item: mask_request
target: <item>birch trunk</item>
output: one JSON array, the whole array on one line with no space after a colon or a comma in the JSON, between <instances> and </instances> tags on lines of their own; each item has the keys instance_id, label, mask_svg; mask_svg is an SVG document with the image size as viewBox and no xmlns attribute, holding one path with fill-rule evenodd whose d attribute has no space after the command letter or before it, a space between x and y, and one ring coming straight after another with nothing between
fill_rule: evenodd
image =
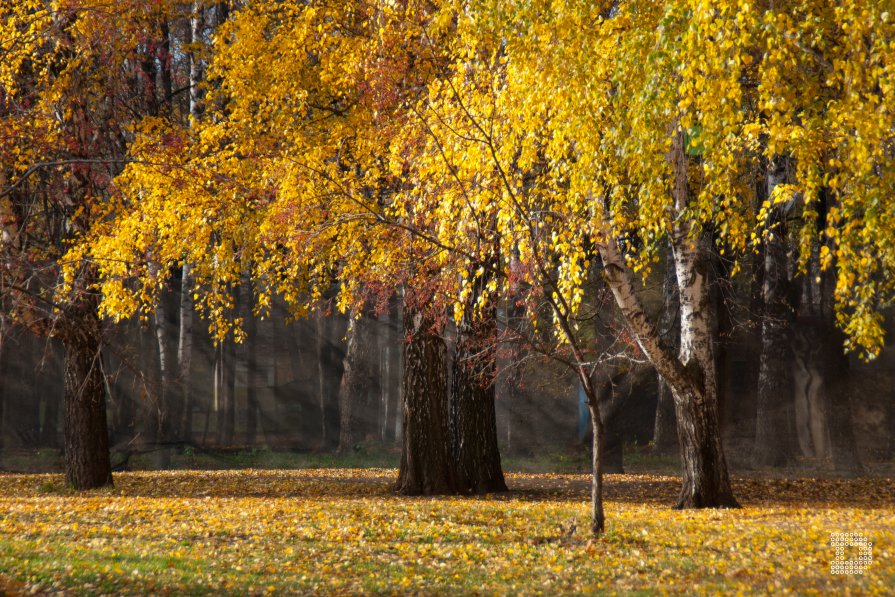
<instances>
[{"instance_id":1,"label":"birch trunk","mask_svg":"<svg viewBox=\"0 0 895 597\"><path fill-rule=\"evenodd\" d=\"M668 384L674 398L684 478L676 508L738 507L731 488L721 441L718 417L715 363L712 347L711 320L711 303L709 299L704 241L695 234L685 217L680 217L672 232L673 259L680 299L681 317L680 349L677 355L661 342L657 328L648 318L636 293L631 273L618 249L616 239L608 227L604 228L604 242L597 244L604 266L604 277L622 313L642 350ZM676 213L684 214L688 203L688 182L682 132L677 132L669 155L675 174L673 193Z\"/></svg>"}]
</instances>

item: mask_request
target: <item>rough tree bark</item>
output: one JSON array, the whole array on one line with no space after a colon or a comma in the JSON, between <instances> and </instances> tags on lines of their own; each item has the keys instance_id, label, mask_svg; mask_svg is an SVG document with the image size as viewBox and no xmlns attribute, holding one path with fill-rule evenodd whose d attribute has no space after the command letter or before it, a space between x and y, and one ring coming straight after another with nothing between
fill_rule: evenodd
<instances>
[{"instance_id":1,"label":"rough tree bark","mask_svg":"<svg viewBox=\"0 0 895 597\"><path fill-rule=\"evenodd\" d=\"M6 426L4 417L6 400L6 390L5 386L6 382L5 375L6 369L4 357L5 357L4 345L6 340L5 335L7 332L6 323L0 319L0 462L2 462L2 458L5 440L5 430Z\"/></svg>"},{"instance_id":2,"label":"rough tree bark","mask_svg":"<svg viewBox=\"0 0 895 597\"><path fill-rule=\"evenodd\" d=\"M763 308L761 323L761 350L759 372L755 441L753 451L753 462L758 466L782 467L795 461L794 424L794 402L792 338L793 311L790 301L790 281L788 271L786 215L783 205L776 207L770 218L764 245L764 266L762 292ZM787 161L779 158L771 161L767 177L767 196L770 197L775 187L786 182Z\"/></svg>"},{"instance_id":3,"label":"rough tree bark","mask_svg":"<svg viewBox=\"0 0 895 597\"><path fill-rule=\"evenodd\" d=\"M471 312L482 291L486 280L480 279L474 283L476 287L467 304L464 316L458 327L458 335L453 362L449 407L451 442L451 452L455 466L455 480L460 491L481 494L507 490L501 467L497 435L495 404L496 347L497 329L496 310L492 307L485 308L477 319Z\"/></svg>"},{"instance_id":4,"label":"rough tree bark","mask_svg":"<svg viewBox=\"0 0 895 597\"><path fill-rule=\"evenodd\" d=\"M406 495L428 495L456 493L448 439L447 386L447 354L444 342L433 328L433 322L421 311L404 302L403 319L405 340L404 345L402 446L402 452L397 491Z\"/></svg>"},{"instance_id":5,"label":"rough tree bark","mask_svg":"<svg viewBox=\"0 0 895 597\"><path fill-rule=\"evenodd\" d=\"M64 362L64 386L65 419L64 432L65 471L65 482L78 490L95 488L113 484L112 477L107 428L104 379L101 364L101 330L97 312L97 298L93 295L88 295L67 308L58 323L58 327L65 351Z\"/></svg>"},{"instance_id":6,"label":"rough tree bark","mask_svg":"<svg viewBox=\"0 0 895 597\"><path fill-rule=\"evenodd\" d=\"M673 258L681 305L681 325L680 348L677 356L661 343L657 329L649 320L636 293L631 273L619 251L610 230L605 230L605 241L597 245L604 264L604 277L639 345L669 386L674 397L684 478L676 508L738 507L730 485L726 460L722 448L718 416L716 378L711 329L712 314L707 282L705 241L691 227L687 218L678 218L672 233ZM675 171L674 200L676 213L683 214L688 206L688 187L686 159L682 132L677 132L669 157Z\"/></svg>"}]
</instances>

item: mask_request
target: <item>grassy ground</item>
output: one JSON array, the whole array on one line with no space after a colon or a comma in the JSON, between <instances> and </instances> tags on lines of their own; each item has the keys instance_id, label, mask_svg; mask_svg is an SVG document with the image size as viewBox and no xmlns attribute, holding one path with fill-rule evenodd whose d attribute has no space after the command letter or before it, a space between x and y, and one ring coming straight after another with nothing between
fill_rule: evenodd
<instances>
[{"instance_id":1,"label":"grassy ground","mask_svg":"<svg viewBox=\"0 0 895 597\"><path fill-rule=\"evenodd\" d=\"M509 474L510 493L471 498L402 498L391 494L394 469L316 469L290 470L129 472L116 475L116 488L75 494L63 487L60 475L0 475L0 592L232 594L295 593L485 594L672 593L885 593L895 586L895 479L825 480L737 479L734 487L745 508L731 511L671 511L679 480L672 476L642 474L609 476L607 483L608 532L598 541L588 538L588 477L580 474ZM829 541L831 532L860 532L873 543L873 561L862 576L832 575L829 563L837 557ZM852 548L843 557L856 556Z\"/></svg>"}]
</instances>

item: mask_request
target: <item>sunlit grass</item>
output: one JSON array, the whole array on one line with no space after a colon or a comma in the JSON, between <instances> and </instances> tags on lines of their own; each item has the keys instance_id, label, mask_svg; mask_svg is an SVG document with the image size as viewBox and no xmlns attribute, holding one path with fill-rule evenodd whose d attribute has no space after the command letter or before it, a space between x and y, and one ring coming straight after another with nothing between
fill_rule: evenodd
<instances>
[{"instance_id":1,"label":"sunlit grass","mask_svg":"<svg viewBox=\"0 0 895 597\"><path fill-rule=\"evenodd\" d=\"M296 471L137 472L117 474L115 489L74 494L54 475L0 475L0 588L86 593L301 593L546 594L594 592L695 593L736 592L883 593L895 584L893 529L895 525L895 481L886 478L845 481L737 480L736 489L745 509L730 511L671 511L678 480L672 477L641 475L609 476L607 491L608 533L596 542L588 538L587 475L509 474L510 493L472 498L400 498L390 492L394 469L320 469ZM830 564L836 553L829 544L830 532L860 532L873 541L873 562L862 576L831 575Z\"/></svg>"}]
</instances>

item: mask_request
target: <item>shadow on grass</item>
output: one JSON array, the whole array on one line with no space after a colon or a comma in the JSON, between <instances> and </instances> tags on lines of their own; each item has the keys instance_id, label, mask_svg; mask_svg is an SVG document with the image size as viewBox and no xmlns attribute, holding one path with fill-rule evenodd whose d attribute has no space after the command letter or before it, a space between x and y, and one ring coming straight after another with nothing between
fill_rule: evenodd
<instances>
[{"instance_id":1,"label":"shadow on grass","mask_svg":"<svg viewBox=\"0 0 895 597\"><path fill-rule=\"evenodd\" d=\"M507 473L507 482L511 491L483 496L450 496L408 497L396 495L393 488L398 473L393 469L326 469L132 472L115 474L115 487L85 492L77 492L65 487L61 475L2 475L0 497L61 497L77 499L84 497L124 498L133 497L168 499L241 498L289 499L311 499L315 498L421 500L457 499L535 502L545 501L582 503L590 499L590 475ZM895 504L895 478L826 479L787 479L750 477L733 479L734 491L744 507L771 507L798 504L819 507L850 507L872 509ZM641 475L607 475L604 486L606 501L642 504L673 504L680 488L680 479L672 476Z\"/></svg>"}]
</instances>

